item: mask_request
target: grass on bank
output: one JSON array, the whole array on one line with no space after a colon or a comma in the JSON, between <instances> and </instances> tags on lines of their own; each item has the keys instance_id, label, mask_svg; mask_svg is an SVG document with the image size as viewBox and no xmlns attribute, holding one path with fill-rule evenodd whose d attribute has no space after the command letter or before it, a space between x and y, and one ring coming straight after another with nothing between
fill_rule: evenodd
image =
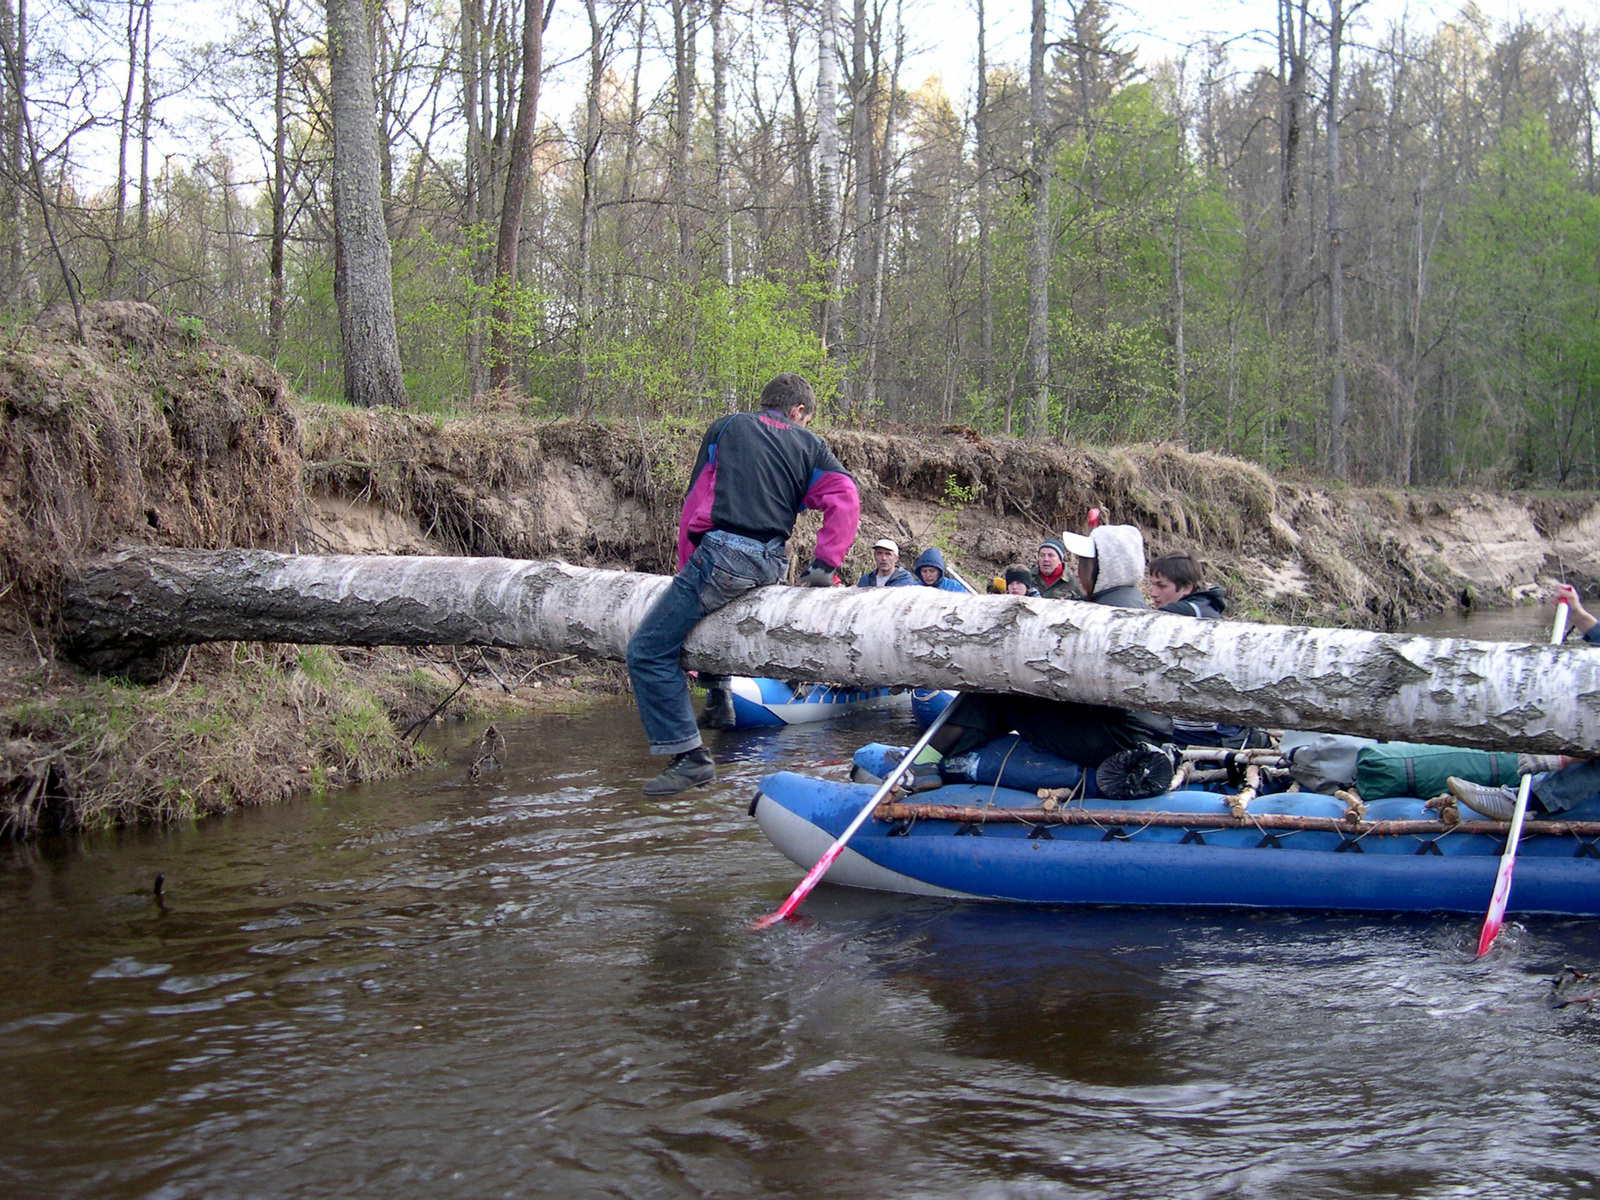
<instances>
[{"instance_id":1,"label":"grass on bank","mask_svg":"<svg viewBox=\"0 0 1600 1200\"><path fill-rule=\"evenodd\" d=\"M152 687L88 678L10 706L0 750L0 832L14 837L132 823L182 820L408 771L428 760L428 751L403 736L405 724L425 716L454 686L448 676L392 655L375 670L372 658L355 664L332 648L229 643L194 648L177 676Z\"/></svg>"}]
</instances>

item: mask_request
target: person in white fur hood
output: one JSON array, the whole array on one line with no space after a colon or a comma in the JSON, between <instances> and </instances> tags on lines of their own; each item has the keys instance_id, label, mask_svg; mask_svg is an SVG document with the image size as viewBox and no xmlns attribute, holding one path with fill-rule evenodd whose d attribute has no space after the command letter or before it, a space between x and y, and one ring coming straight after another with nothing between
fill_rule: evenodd
<instances>
[{"instance_id":1,"label":"person in white fur hood","mask_svg":"<svg viewBox=\"0 0 1600 1200\"><path fill-rule=\"evenodd\" d=\"M942 780L932 759L956 758L1014 730L1030 745L1083 768L1099 770L1104 794L1151 795L1164 791L1173 774L1173 758L1165 746L1173 740L1173 724L1166 716L1111 707L1004 694L965 694L954 703L961 705L932 739L924 760L912 767L910 788L918 791L938 786ZM1088 536L1064 532L1061 541L1077 559L1077 571L1087 602L1144 610L1149 609L1139 586L1145 575L1144 539L1139 529L1128 524L1095 527ZM1105 788L1114 774L1118 785Z\"/></svg>"},{"instance_id":2,"label":"person in white fur hood","mask_svg":"<svg viewBox=\"0 0 1600 1200\"><path fill-rule=\"evenodd\" d=\"M1141 531L1133 525L1100 525L1086 535L1064 532L1060 537L1067 550L1075 556L1078 577L1085 599L1103 605L1142 609L1148 608L1140 587L1145 575L1145 546Z\"/></svg>"}]
</instances>

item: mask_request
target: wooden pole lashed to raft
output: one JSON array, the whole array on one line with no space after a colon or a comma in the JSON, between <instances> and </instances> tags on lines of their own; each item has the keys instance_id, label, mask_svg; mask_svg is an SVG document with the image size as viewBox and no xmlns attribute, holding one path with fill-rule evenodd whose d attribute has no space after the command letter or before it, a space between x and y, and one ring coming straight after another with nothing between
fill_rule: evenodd
<instances>
[{"instance_id":1,"label":"wooden pole lashed to raft","mask_svg":"<svg viewBox=\"0 0 1600 1200\"><path fill-rule=\"evenodd\" d=\"M742 597L702 621L685 646L686 665L716 672L818 679L859 686L918 686L1017 693L1257 726L1327 731L1484 748L1592 756L1600 747L1600 653L1576 648L1206 620L1043 598L957 594L929 588L813 589L777 586ZM300 556L254 551L136 550L86 564L63 590L62 639L67 653L100 670L130 671L175 647L220 639L363 645L494 645L620 659L634 628L669 578L503 558Z\"/></svg>"},{"instance_id":2,"label":"wooden pole lashed to raft","mask_svg":"<svg viewBox=\"0 0 1600 1200\"><path fill-rule=\"evenodd\" d=\"M1034 826L1088 826L1123 832L1149 827L1200 831L1242 829L1273 833L1319 832L1336 833L1352 839L1373 836L1439 837L1448 834L1481 834L1506 838L1511 823L1483 820L1448 822L1439 820L1403 819L1372 821L1320 816L1247 812L1242 818L1228 812L1198 813L1130 809L1065 807L1054 809L891 802L878 804L872 815L884 822L929 820L968 826L1019 824ZM1600 838L1600 821L1541 820L1525 826L1523 835L1566 836L1587 839Z\"/></svg>"}]
</instances>

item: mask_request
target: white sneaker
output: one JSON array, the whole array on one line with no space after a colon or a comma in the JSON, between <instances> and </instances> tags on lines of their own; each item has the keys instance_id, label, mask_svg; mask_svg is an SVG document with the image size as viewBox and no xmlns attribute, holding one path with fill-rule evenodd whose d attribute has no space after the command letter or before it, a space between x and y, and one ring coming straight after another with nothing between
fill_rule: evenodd
<instances>
[{"instance_id":1,"label":"white sneaker","mask_svg":"<svg viewBox=\"0 0 1600 1200\"><path fill-rule=\"evenodd\" d=\"M1452 776L1447 778L1447 788L1460 804L1491 820L1510 821L1515 812L1516 792L1511 786L1495 787L1483 785Z\"/></svg>"}]
</instances>

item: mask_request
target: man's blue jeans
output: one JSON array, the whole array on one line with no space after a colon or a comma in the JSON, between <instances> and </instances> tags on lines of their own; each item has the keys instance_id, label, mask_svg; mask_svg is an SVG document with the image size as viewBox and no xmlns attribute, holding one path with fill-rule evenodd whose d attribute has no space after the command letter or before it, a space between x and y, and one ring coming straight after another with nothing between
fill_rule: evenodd
<instances>
[{"instance_id":1,"label":"man's blue jeans","mask_svg":"<svg viewBox=\"0 0 1600 1200\"><path fill-rule=\"evenodd\" d=\"M1574 807L1600 791L1600 762L1586 761L1567 766L1555 771L1538 774L1533 777L1531 790L1547 812L1560 812Z\"/></svg>"},{"instance_id":2,"label":"man's blue jeans","mask_svg":"<svg viewBox=\"0 0 1600 1200\"><path fill-rule=\"evenodd\" d=\"M704 617L749 590L776 582L788 569L784 538L765 543L714 529L705 534L695 552L641 622L627 645L627 665L639 714L652 754L677 755L702 745L679 655L692 628Z\"/></svg>"}]
</instances>

